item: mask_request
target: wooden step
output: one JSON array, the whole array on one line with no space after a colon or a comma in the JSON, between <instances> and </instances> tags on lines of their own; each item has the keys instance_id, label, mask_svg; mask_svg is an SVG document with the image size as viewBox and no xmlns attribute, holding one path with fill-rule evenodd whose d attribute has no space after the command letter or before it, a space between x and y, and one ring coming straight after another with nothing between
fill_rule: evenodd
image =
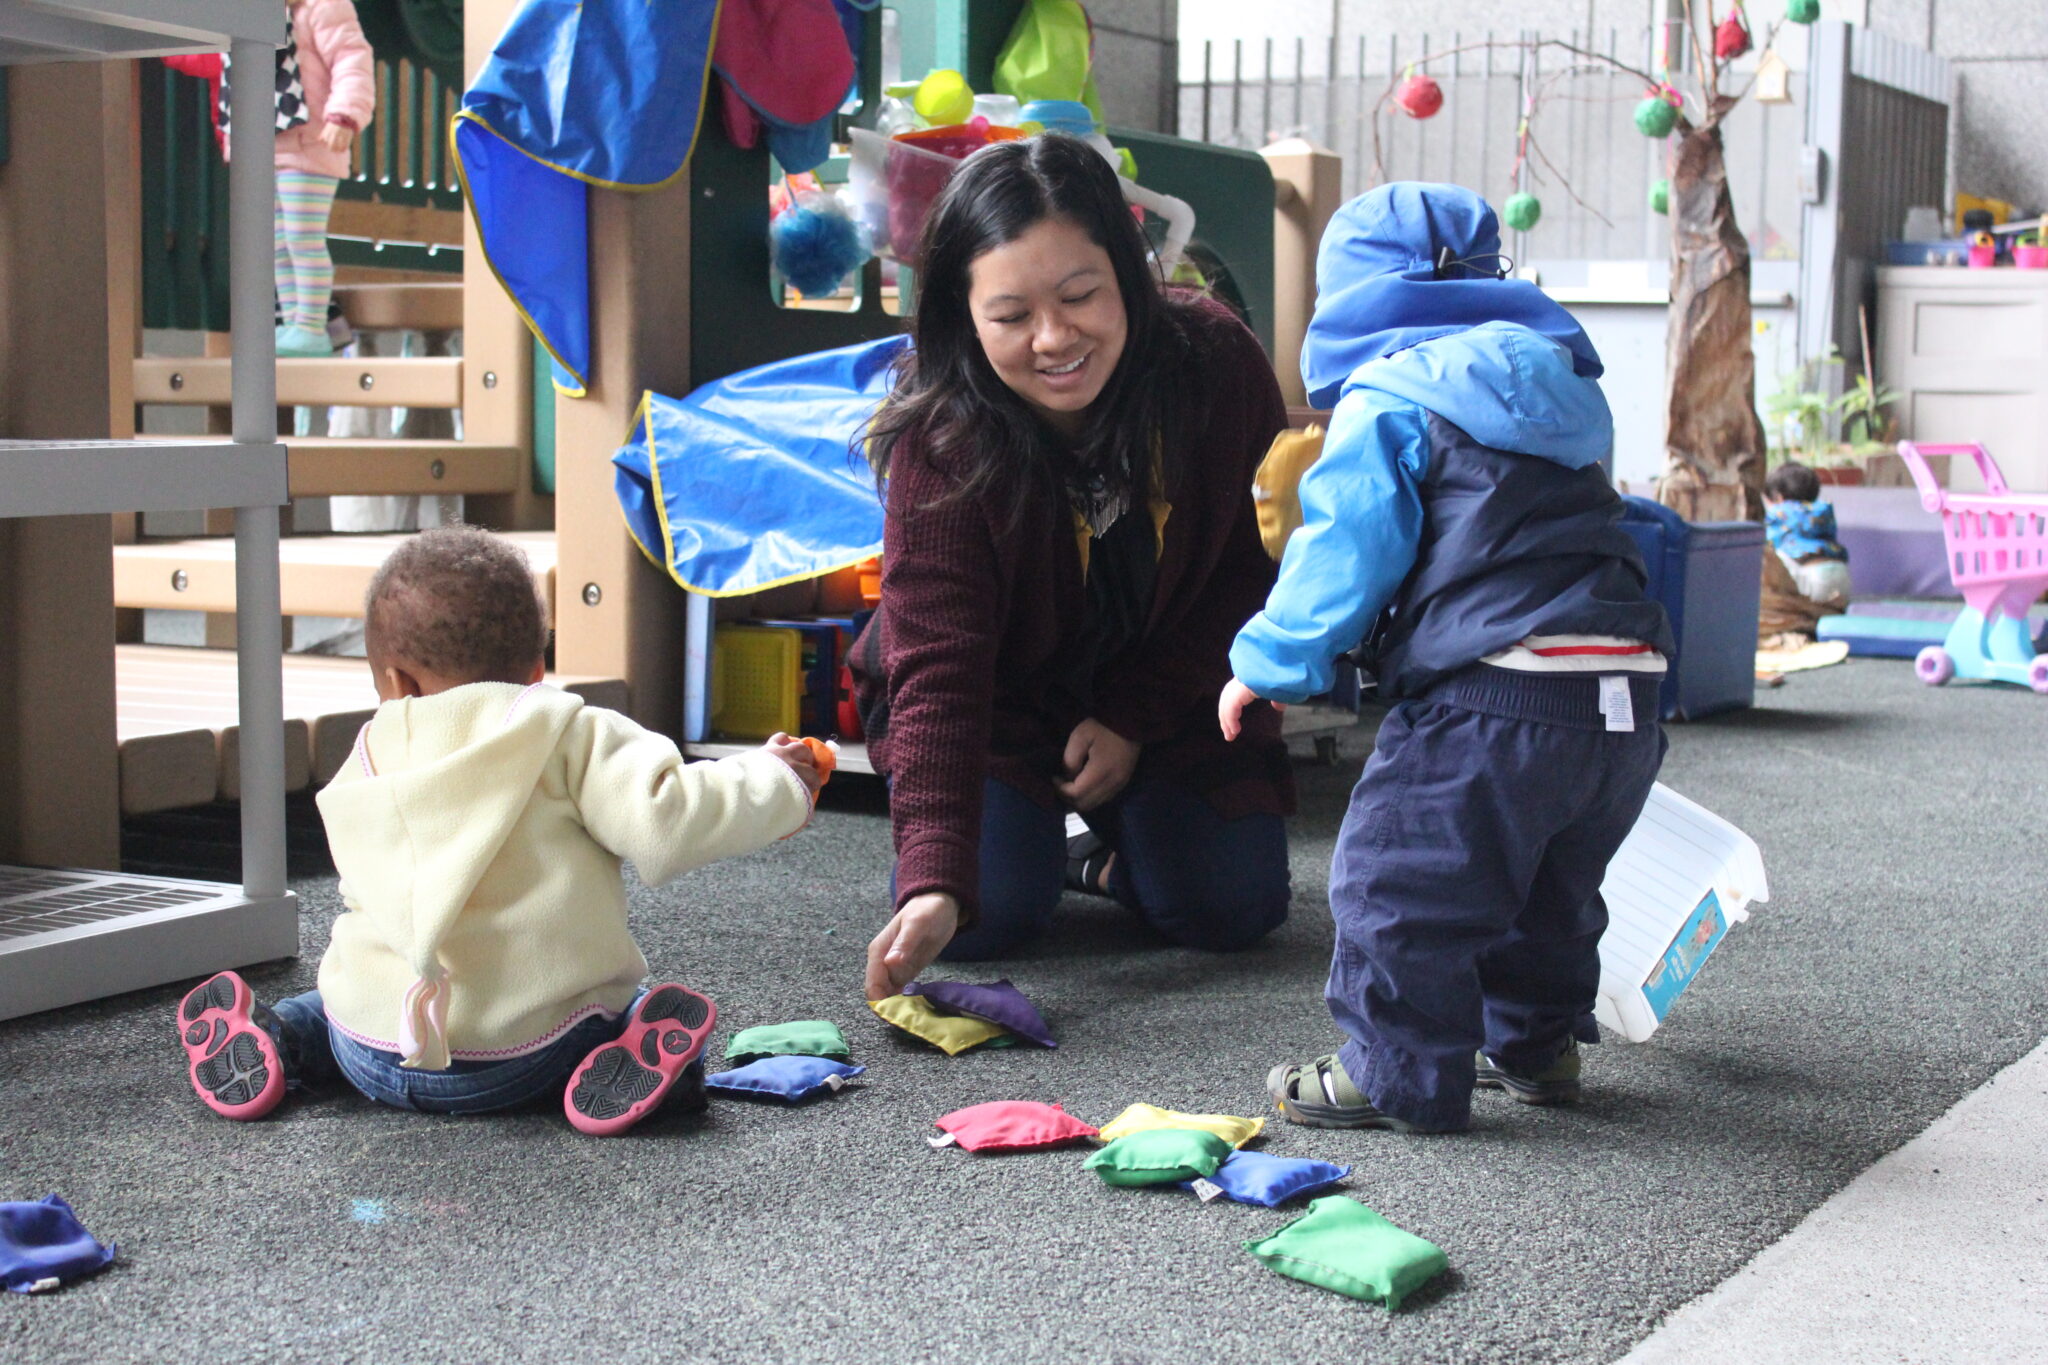
<instances>
[{"instance_id":1,"label":"wooden step","mask_svg":"<svg viewBox=\"0 0 2048 1365\"><path fill-rule=\"evenodd\" d=\"M236 611L235 544L230 536L188 540L146 541L114 547L114 602L121 608L156 608L226 613ZM377 567L408 537L407 533L292 536L280 541L280 584L284 615L360 618L364 594ZM556 542L553 532L514 532L506 535L525 552L534 569L535 581L553 617Z\"/></svg>"},{"instance_id":2,"label":"wooden step","mask_svg":"<svg viewBox=\"0 0 2048 1365\"><path fill-rule=\"evenodd\" d=\"M463 361L455 357L285 358L277 361L276 395L279 406L299 405L330 406L454 408L462 407ZM231 403L230 361L227 357L141 358L134 361L134 401L151 404L222 406Z\"/></svg>"},{"instance_id":3,"label":"wooden step","mask_svg":"<svg viewBox=\"0 0 2048 1365\"><path fill-rule=\"evenodd\" d=\"M454 494L516 493L525 486L527 455L517 447L422 439L373 439L281 436L289 451L290 491L296 496Z\"/></svg>"},{"instance_id":4,"label":"wooden step","mask_svg":"<svg viewBox=\"0 0 2048 1365\"><path fill-rule=\"evenodd\" d=\"M463 245L463 211L419 205L402 205L340 197L335 202L329 217L328 232L330 236L362 238L377 241L413 243L459 248Z\"/></svg>"},{"instance_id":5,"label":"wooden step","mask_svg":"<svg viewBox=\"0 0 2048 1365\"><path fill-rule=\"evenodd\" d=\"M435 283L431 284L343 284L335 286L334 295L352 326L359 330L410 328L425 331L451 331L463 327L462 283Z\"/></svg>"},{"instance_id":6,"label":"wooden step","mask_svg":"<svg viewBox=\"0 0 2048 1365\"><path fill-rule=\"evenodd\" d=\"M116 650L117 719L123 812L142 814L239 796L239 743L236 654L232 651L122 644ZM287 654L282 662L288 791L324 785L345 760L361 726L369 720L377 704L369 670L362 660ZM622 680L549 674L548 682L583 696L591 704L623 710L627 693Z\"/></svg>"}]
</instances>

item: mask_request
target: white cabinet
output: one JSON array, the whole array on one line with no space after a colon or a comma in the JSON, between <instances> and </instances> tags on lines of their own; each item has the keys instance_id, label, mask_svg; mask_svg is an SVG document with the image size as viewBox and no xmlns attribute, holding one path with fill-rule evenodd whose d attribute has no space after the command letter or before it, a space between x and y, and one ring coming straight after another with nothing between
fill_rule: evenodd
<instances>
[{"instance_id":1,"label":"white cabinet","mask_svg":"<svg viewBox=\"0 0 2048 1365\"><path fill-rule=\"evenodd\" d=\"M1879 270L1878 346L1880 382L1902 393L1895 409L1902 437L1922 442L1983 444L1994 455L2014 490L2048 490L2048 270L1894 267ZM1955 461L1951 476L1959 490L1982 487L1975 469Z\"/></svg>"}]
</instances>

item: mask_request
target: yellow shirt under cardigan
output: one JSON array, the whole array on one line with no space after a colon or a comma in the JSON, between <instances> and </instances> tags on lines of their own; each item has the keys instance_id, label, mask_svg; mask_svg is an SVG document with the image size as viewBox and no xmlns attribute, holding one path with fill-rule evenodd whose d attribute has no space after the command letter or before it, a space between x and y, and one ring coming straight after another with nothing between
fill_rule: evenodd
<instances>
[{"instance_id":1,"label":"yellow shirt under cardigan","mask_svg":"<svg viewBox=\"0 0 2048 1365\"><path fill-rule=\"evenodd\" d=\"M442 1071L454 1060L495 1060L535 1051L590 1014L617 1015L629 1005L648 967L629 931L620 862L631 858L644 882L654 886L713 860L758 849L801 828L810 814L810 796L789 766L764 750L707 763L686 763L671 740L550 686L481 683L382 704L334 781L318 796L347 912L337 918L318 977L328 1018L360 1042L400 1053L406 1066Z\"/></svg>"}]
</instances>

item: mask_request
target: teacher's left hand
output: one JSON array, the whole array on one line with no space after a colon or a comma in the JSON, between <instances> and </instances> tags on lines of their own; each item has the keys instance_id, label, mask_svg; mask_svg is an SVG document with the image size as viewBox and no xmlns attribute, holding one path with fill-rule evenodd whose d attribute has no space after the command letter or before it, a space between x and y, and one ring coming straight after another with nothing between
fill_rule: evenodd
<instances>
[{"instance_id":1,"label":"teacher's left hand","mask_svg":"<svg viewBox=\"0 0 2048 1365\"><path fill-rule=\"evenodd\" d=\"M1119 735L1091 717L1075 727L1066 746L1063 760L1070 779L1055 786L1077 811L1088 812L1116 796L1130 781L1142 747Z\"/></svg>"}]
</instances>

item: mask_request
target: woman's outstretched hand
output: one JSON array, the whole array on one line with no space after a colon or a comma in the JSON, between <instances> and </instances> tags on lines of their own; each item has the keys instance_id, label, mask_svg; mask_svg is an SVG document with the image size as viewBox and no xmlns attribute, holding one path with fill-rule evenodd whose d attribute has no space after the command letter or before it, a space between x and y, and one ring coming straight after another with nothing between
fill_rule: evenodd
<instances>
[{"instance_id":1,"label":"woman's outstretched hand","mask_svg":"<svg viewBox=\"0 0 2048 1365\"><path fill-rule=\"evenodd\" d=\"M901 993L949 943L958 928L959 908L953 897L939 892L909 898L869 945L866 972L865 988L867 999L876 1000Z\"/></svg>"},{"instance_id":2,"label":"woman's outstretched hand","mask_svg":"<svg viewBox=\"0 0 2048 1365\"><path fill-rule=\"evenodd\" d=\"M1117 795L1130 782L1142 747L1119 735L1091 717L1082 721L1071 733L1064 752L1064 764L1070 779L1055 784L1060 793L1077 811L1084 812L1094 809Z\"/></svg>"},{"instance_id":3,"label":"woman's outstretched hand","mask_svg":"<svg viewBox=\"0 0 2048 1365\"><path fill-rule=\"evenodd\" d=\"M1226 741L1234 741L1241 732L1242 711L1261 699L1246 685L1234 676L1219 695L1218 718L1222 734ZM1286 706L1282 703L1269 703L1276 712L1285 712Z\"/></svg>"}]
</instances>

